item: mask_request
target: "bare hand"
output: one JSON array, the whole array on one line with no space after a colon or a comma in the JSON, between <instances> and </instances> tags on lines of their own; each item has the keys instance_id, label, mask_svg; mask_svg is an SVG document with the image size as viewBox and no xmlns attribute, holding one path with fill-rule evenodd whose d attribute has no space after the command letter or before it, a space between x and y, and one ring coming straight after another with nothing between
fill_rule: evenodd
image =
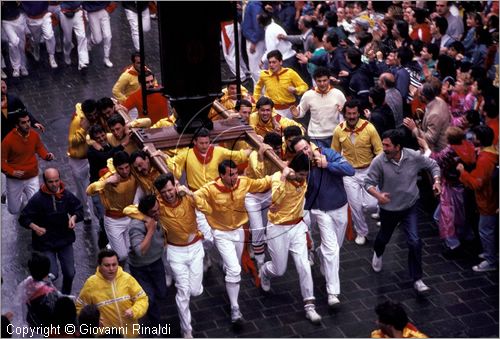
<instances>
[{"instance_id":1,"label":"bare hand","mask_svg":"<svg viewBox=\"0 0 500 339\"><path fill-rule=\"evenodd\" d=\"M436 196L440 195L442 191L441 186L439 181L435 181L437 182L434 182L433 187L433 191L435 196Z\"/></svg>"},{"instance_id":2,"label":"bare hand","mask_svg":"<svg viewBox=\"0 0 500 339\"><path fill-rule=\"evenodd\" d=\"M127 147L130 142L130 136L127 132L122 140L121 144L123 147Z\"/></svg>"},{"instance_id":3,"label":"bare hand","mask_svg":"<svg viewBox=\"0 0 500 339\"><path fill-rule=\"evenodd\" d=\"M35 128L40 129L40 130L43 134L45 131L45 127L40 123L36 123L34 124Z\"/></svg>"},{"instance_id":4,"label":"bare hand","mask_svg":"<svg viewBox=\"0 0 500 339\"><path fill-rule=\"evenodd\" d=\"M348 72L344 70L343 70L339 72L338 76L341 77L347 77L349 76L349 72Z\"/></svg>"},{"instance_id":5,"label":"bare hand","mask_svg":"<svg viewBox=\"0 0 500 339\"><path fill-rule=\"evenodd\" d=\"M33 228L33 229L38 236L41 236L45 234L46 233L46 229L38 226L36 224Z\"/></svg>"},{"instance_id":6,"label":"bare hand","mask_svg":"<svg viewBox=\"0 0 500 339\"><path fill-rule=\"evenodd\" d=\"M277 38L280 40L286 40L286 37L288 37L284 34L281 33L277 35Z\"/></svg>"},{"instance_id":7,"label":"bare hand","mask_svg":"<svg viewBox=\"0 0 500 339\"><path fill-rule=\"evenodd\" d=\"M14 170L13 172L13 176L17 178L21 178L24 175L25 171L18 170Z\"/></svg>"},{"instance_id":8,"label":"bare hand","mask_svg":"<svg viewBox=\"0 0 500 339\"><path fill-rule=\"evenodd\" d=\"M119 174L115 173L114 174L108 177L105 182L107 183L105 184L118 184L121 180Z\"/></svg>"},{"instance_id":9,"label":"bare hand","mask_svg":"<svg viewBox=\"0 0 500 339\"><path fill-rule=\"evenodd\" d=\"M380 205L383 205L389 203L391 201L390 198L390 193L385 192L381 192L377 199Z\"/></svg>"},{"instance_id":10,"label":"bare hand","mask_svg":"<svg viewBox=\"0 0 500 339\"><path fill-rule=\"evenodd\" d=\"M183 185L179 185L177 188L178 192L178 194L182 196L183 195L187 195L192 196L194 195L192 191L187 187Z\"/></svg>"},{"instance_id":11,"label":"bare hand","mask_svg":"<svg viewBox=\"0 0 500 339\"><path fill-rule=\"evenodd\" d=\"M90 128L90 122L85 118L84 118L80 120L80 127L86 131Z\"/></svg>"},{"instance_id":12,"label":"bare hand","mask_svg":"<svg viewBox=\"0 0 500 339\"><path fill-rule=\"evenodd\" d=\"M366 119L370 120L371 116L371 111L368 109L364 109L364 111L363 111L366 118Z\"/></svg>"},{"instance_id":13,"label":"bare hand","mask_svg":"<svg viewBox=\"0 0 500 339\"><path fill-rule=\"evenodd\" d=\"M260 69L264 69L264 64L261 60L259 63L259 67Z\"/></svg>"},{"instance_id":14,"label":"bare hand","mask_svg":"<svg viewBox=\"0 0 500 339\"><path fill-rule=\"evenodd\" d=\"M297 93L296 92L296 88L292 86L290 86L287 88L288 92L289 92L293 94Z\"/></svg>"},{"instance_id":15,"label":"bare hand","mask_svg":"<svg viewBox=\"0 0 500 339\"><path fill-rule=\"evenodd\" d=\"M302 64L306 64L308 63L308 59L304 54L300 53L298 53L297 55L296 53L296 58L297 58L299 63Z\"/></svg>"},{"instance_id":16,"label":"bare hand","mask_svg":"<svg viewBox=\"0 0 500 339\"><path fill-rule=\"evenodd\" d=\"M156 222L153 218L149 218L149 216L147 220L145 220L145 224L147 232L153 232L155 228L157 223Z\"/></svg>"},{"instance_id":17,"label":"bare hand","mask_svg":"<svg viewBox=\"0 0 500 339\"><path fill-rule=\"evenodd\" d=\"M273 149L270 145L266 144L262 144L259 148L258 153L258 160L262 162L264 159L264 153L269 150L270 151L274 150Z\"/></svg>"},{"instance_id":18,"label":"bare hand","mask_svg":"<svg viewBox=\"0 0 500 339\"><path fill-rule=\"evenodd\" d=\"M404 118L403 123L404 126L408 128L408 129L412 131L417 127L416 124L413 119L409 118Z\"/></svg>"},{"instance_id":19,"label":"bare hand","mask_svg":"<svg viewBox=\"0 0 500 339\"><path fill-rule=\"evenodd\" d=\"M286 167L282 170L281 181L284 181L287 180L285 179L294 175L294 171L289 167Z\"/></svg>"},{"instance_id":20,"label":"bare hand","mask_svg":"<svg viewBox=\"0 0 500 339\"><path fill-rule=\"evenodd\" d=\"M421 137L417 137L418 143L420 146L424 151L428 149L429 149L428 145L425 139Z\"/></svg>"},{"instance_id":21,"label":"bare hand","mask_svg":"<svg viewBox=\"0 0 500 339\"><path fill-rule=\"evenodd\" d=\"M294 105L290 106L290 111L292 115L294 118L298 118L298 117L300 113L298 107Z\"/></svg>"},{"instance_id":22,"label":"bare hand","mask_svg":"<svg viewBox=\"0 0 500 339\"><path fill-rule=\"evenodd\" d=\"M45 159L46 161L50 161L55 160L55 157L53 153L48 153Z\"/></svg>"},{"instance_id":23,"label":"bare hand","mask_svg":"<svg viewBox=\"0 0 500 339\"><path fill-rule=\"evenodd\" d=\"M76 225L76 216L73 216L69 218L68 224L68 228L70 229L74 229Z\"/></svg>"},{"instance_id":24,"label":"bare hand","mask_svg":"<svg viewBox=\"0 0 500 339\"><path fill-rule=\"evenodd\" d=\"M134 316L132 308L127 309L124 313L124 317L129 319L133 319Z\"/></svg>"},{"instance_id":25,"label":"bare hand","mask_svg":"<svg viewBox=\"0 0 500 339\"><path fill-rule=\"evenodd\" d=\"M456 167L456 168L459 172L463 172L465 169L463 164L462 163L458 163Z\"/></svg>"},{"instance_id":26,"label":"bare hand","mask_svg":"<svg viewBox=\"0 0 500 339\"><path fill-rule=\"evenodd\" d=\"M325 155L320 154L316 155L315 153L314 160L315 162L317 167L321 168L325 168L328 166L328 162Z\"/></svg>"},{"instance_id":27,"label":"bare hand","mask_svg":"<svg viewBox=\"0 0 500 339\"><path fill-rule=\"evenodd\" d=\"M251 42L249 50L250 54L254 54L256 51L256 44L252 43Z\"/></svg>"},{"instance_id":28,"label":"bare hand","mask_svg":"<svg viewBox=\"0 0 500 339\"><path fill-rule=\"evenodd\" d=\"M92 145L93 148L98 151L100 151L104 148L97 142L93 142Z\"/></svg>"}]
</instances>

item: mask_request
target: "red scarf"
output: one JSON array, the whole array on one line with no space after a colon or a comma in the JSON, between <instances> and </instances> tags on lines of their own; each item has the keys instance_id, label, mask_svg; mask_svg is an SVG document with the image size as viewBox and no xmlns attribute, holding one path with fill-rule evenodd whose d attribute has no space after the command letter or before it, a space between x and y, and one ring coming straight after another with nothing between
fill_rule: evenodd
<instances>
[{"instance_id":1,"label":"red scarf","mask_svg":"<svg viewBox=\"0 0 500 339\"><path fill-rule=\"evenodd\" d=\"M287 72L288 70L288 68L282 68L281 70L275 73L272 73L271 76L275 76L276 77L278 82L279 82L279 76Z\"/></svg>"},{"instance_id":2,"label":"red scarf","mask_svg":"<svg viewBox=\"0 0 500 339\"><path fill-rule=\"evenodd\" d=\"M316 92L322 95L322 96L326 94L332 89L331 85L328 85L328 86L327 90L323 92L322 90L321 92L317 86L314 87L315 92Z\"/></svg>"},{"instance_id":3,"label":"red scarf","mask_svg":"<svg viewBox=\"0 0 500 339\"><path fill-rule=\"evenodd\" d=\"M230 188L229 188L223 184L222 185L217 183L217 181L221 180L220 176L215 179L215 186L220 192L225 193L230 193L231 197L231 200L234 200L233 193L239 186L240 181L239 177L234 187Z\"/></svg>"},{"instance_id":4,"label":"red scarf","mask_svg":"<svg viewBox=\"0 0 500 339\"><path fill-rule=\"evenodd\" d=\"M41 185L41 191L49 195L54 195L58 200L62 199L64 191L64 184L61 180L60 183L60 188L58 192L56 193L53 192L49 190L47 186L44 184Z\"/></svg>"},{"instance_id":5,"label":"red scarf","mask_svg":"<svg viewBox=\"0 0 500 339\"><path fill-rule=\"evenodd\" d=\"M360 127L353 129L351 129L345 122L345 129L352 134L358 134L362 131L363 131L366 126L367 126L369 122L367 121L365 121Z\"/></svg>"},{"instance_id":6,"label":"red scarf","mask_svg":"<svg viewBox=\"0 0 500 339\"><path fill-rule=\"evenodd\" d=\"M213 157L214 147L212 144L208 149L206 155L201 154L198 148L197 147L193 147L193 151L198 161L204 165L211 162L211 161Z\"/></svg>"}]
</instances>

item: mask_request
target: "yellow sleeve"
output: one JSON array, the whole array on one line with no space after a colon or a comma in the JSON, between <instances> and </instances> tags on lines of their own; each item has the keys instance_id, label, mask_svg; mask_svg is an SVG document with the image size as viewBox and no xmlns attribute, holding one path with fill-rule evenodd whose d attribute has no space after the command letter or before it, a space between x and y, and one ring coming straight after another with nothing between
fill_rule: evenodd
<instances>
[{"instance_id":1,"label":"yellow sleeve","mask_svg":"<svg viewBox=\"0 0 500 339\"><path fill-rule=\"evenodd\" d=\"M306 132L303 126L303 125L298 122L288 118L282 117L279 122L280 125L282 129L285 129L286 127L293 126L297 126L301 128L303 134L305 135L305 131Z\"/></svg>"},{"instance_id":2,"label":"yellow sleeve","mask_svg":"<svg viewBox=\"0 0 500 339\"><path fill-rule=\"evenodd\" d=\"M103 177L97 181L92 183L88 186L86 191L87 195L91 196L94 195L105 188L106 184L104 178L108 178L107 177Z\"/></svg>"},{"instance_id":3,"label":"yellow sleeve","mask_svg":"<svg viewBox=\"0 0 500 339\"><path fill-rule=\"evenodd\" d=\"M384 336L381 330L379 329L372 331L371 334L371 338L384 338Z\"/></svg>"},{"instance_id":4,"label":"yellow sleeve","mask_svg":"<svg viewBox=\"0 0 500 339\"><path fill-rule=\"evenodd\" d=\"M169 127L174 125L174 123L171 119L167 118L162 118L149 128L158 128Z\"/></svg>"},{"instance_id":5,"label":"yellow sleeve","mask_svg":"<svg viewBox=\"0 0 500 339\"><path fill-rule=\"evenodd\" d=\"M212 210L213 211L211 206L208 202L209 196L209 190L207 184L199 189L194 193L194 200L196 204L197 209L201 211L202 213L207 214L212 214Z\"/></svg>"},{"instance_id":6,"label":"yellow sleeve","mask_svg":"<svg viewBox=\"0 0 500 339\"><path fill-rule=\"evenodd\" d=\"M92 304L92 298L91 300L92 291L93 289L89 280L87 280L81 290L79 295L76 299L75 303L77 314L79 314L81 310L81 309L87 305Z\"/></svg>"},{"instance_id":7,"label":"yellow sleeve","mask_svg":"<svg viewBox=\"0 0 500 339\"><path fill-rule=\"evenodd\" d=\"M262 89L264 85L264 79L263 81L264 71L261 71L260 74L259 79L256 85L255 86L253 95L255 102L257 102L261 95Z\"/></svg>"},{"instance_id":8,"label":"yellow sleeve","mask_svg":"<svg viewBox=\"0 0 500 339\"><path fill-rule=\"evenodd\" d=\"M149 118L139 118L130 122L130 127L135 128L149 128L151 125L151 119Z\"/></svg>"},{"instance_id":9,"label":"yellow sleeve","mask_svg":"<svg viewBox=\"0 0 500 339\"><path fill-rule=\"evenodd\" d=\"M145 220L145 215L141 212L139 210L137 205L131 204L123 209L123 213L129 217L135 219L143 221Z\"/></svg>"},{"instance_id":10,"label":"yellow sleeve","mask_svg":"<svg viewBox=\"0 0 500 339\"><path fill-rule=\"evenodd\" d=\"M269 176L265 176L264 178L258 179L249 179L250 181L248 192L253 193L258 193L268 191L271 187L271 177Z\"/></svg>"},{"instance_id":11,"label":"yellow sleeve","mask_svg":"<svg viewBox=\"0 0 500 339\"><path fill-rule=\"evenodd\" d=\"M125 101L127 98L123 93L129 82L128 76L129 75L125 72L120 75L120 76L113 87L112 92L113 96L121 103Z\"/></svg>"},{"instance_id":12,"label":"yellow sleeve","mask_svg":"<svg viewBox=\"0 0 500 339\"><path fill-rule=\"evenodd\" d=\"M264 163L258 160L258 153L255 151L253 151L248 158L248 166L246 170L246 175L251 178L259 178L263 177L264 173Z\"/></svg>"},{"instance_id":13,"label":"yellow sleeve","mask_svg":"<svg viewBox=\"0 0 500 339\"><path fill-rule=\"evenodd\" d=\"M300 76L294 71L292 74L292 82L296 90L296 95L301 95L307 91L308 90L308 86Z\"/></svg>"},{"instance_id":14,"label":"yellow sleeve","mask_svg":"<svg viewBox=\"0 0 500 339\"><path fill-rule=\"evenodd\" d=\"M339 138L339 134L340 130L339 126L337 126L334 131L333 137L332 140L331 148L336 151L336 152L341 153L341 146Z\"/></svg>"},{"instance_id":15,"label":"yellow sleeve","mask_svg":"<svg viewBox=\"0 0 500 339\"><path fill-rule=\"evenodd\" d=\"M129 290L129 294L135 301L132 307L132 310L134 319L139 319L143 317L148 309L149 303L148 297L143 289L137 281L137 280L130 275L128 285Z\"/></svg>"},{"instance_id":16,"label":"yellow sleeve","mask_svg":"<svg viewBox=\"0 0 500 339\"><path fill-rule=\"evenodd\" d=\"M248 160L247 151L245 150L232 151L222 147L216 147L223 151L223 158L225 159L229 159L233 160L236 164L242 163Z\"/></svg>"},{"instance_id":17,"label":"yellow sleeve","mask_svg":"<svg viewBox=\"0 0 500 339\"><path fill-rule=\"evenodd\" d=\"M379 154L383 152L382 143L379 135L373 125L371 125L370 128L370 137L373 150L374 154L378 155Z\"/></svg>"},{"instance_id":18,"label":"yellow sleeve","mask_svg":"<svg viewBox=\"0 0 500 339\"><path fill-rule=\"evenodd\" d=\"M284 181L281 180L281 173L275 173L272 178L272 202L275 204L280 204L285 196L285 190L286 180Z\"/></svg>"},{"instance_id":19,"label":"yellow sleeve","mask_svg":"<svg viewBox=\"0 0 500 339\"><path fill-rule=\"evenodd\" d=\"M178 180L179 180L186 166L187 157L189 149L189 148L186 147L178 151L176 155L172 157L167 157L166 162L168 168Z\"/></svg>"},{"instance_id":20,"label":"yellow sleeve","mask_svg":"<svg viewBox=\"0 0 500 339\"><path fill-rule=\"evenodd\" d=\"M75 131L75 133L69 136L69 146L72 147L77 147L82 144L86 143L87 131L84 129L80 127Z\"/></svg>"}]
</instances>

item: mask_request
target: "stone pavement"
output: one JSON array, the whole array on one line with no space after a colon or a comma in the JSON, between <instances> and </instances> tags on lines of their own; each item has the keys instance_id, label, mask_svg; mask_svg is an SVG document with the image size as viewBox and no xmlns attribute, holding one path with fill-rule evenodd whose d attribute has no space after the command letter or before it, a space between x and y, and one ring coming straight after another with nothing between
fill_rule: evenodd
<instances>
[{"instance_id":1,"label":"stone pavement","mask_svg":"<svg viewBox=\"0 0 500 339\"><path fill-rule=\"evenodd\" d=\"M498 337L498 272L475 273L470 268L480 260L473 256L458 260L446 260L441 253L443 249L437 228L430 220L429 215L421 210L419 227L423 243L423 260L424 280L432 289L427 295L419 296L414 291L407 272L407 248L404 233L396 231L384 255L384 268L378 275L371 268L372 247L377 228L371 221L370 241L364 247L347 240L341 250L340 265L341 292L339 305L333 309L328 309L324 278L320 275L318 260L312 268L318 313L324 317L320 325L312 325L305 319L296 271L292 263L284 277L273 279L271 292L265 293L255 287L249 274L242 273L240 304L245 320L241 328L232 328L229 318L229 303L226 295L222 270L217 264L204 277L205 292L191 301L194 336L201 337L367 337L375 326L374 305L388 298L403 303L412 322L430 337ZM30 76L17 79L8 79L9 91L20 96L28 108L48 129L42 138L49 150L55 153L57 160L51 163L40 161L42 170L49 165L59 167L68 189L74 192L75 188L66 157L68 125L76 104L88 98L96 99L111 95L111 89L122 68L129 64L130 54L133 50L128 23L120 7L112 16L113 47L110 57L115 66L110 70L102 64L102 46L95 46L91 52L91 63L86 75L80 75L76 68L76 50L72 54L74 66L66 66L60 53L56 57L60 67L56 70L50 70L45 51L38 65L28 56ZM13 304L12 298L17 284L28 275L26 265L31 249L30 232L21 228L2 205L2 312L13 309L19 317L20 310ZM86 227L83 223L78 225L75 249L76 275L72 293L77 294L88 276L95 272L97 247L97 226ZM158 76L160 68L157 23L153 20L151 32L146 33L146 62ZM180 336L175 301L175 288L171 286L164 307L164 319L171 327L171 336ZM319 239L316 230L313 238Z\"/></svg>"}]
</instances>

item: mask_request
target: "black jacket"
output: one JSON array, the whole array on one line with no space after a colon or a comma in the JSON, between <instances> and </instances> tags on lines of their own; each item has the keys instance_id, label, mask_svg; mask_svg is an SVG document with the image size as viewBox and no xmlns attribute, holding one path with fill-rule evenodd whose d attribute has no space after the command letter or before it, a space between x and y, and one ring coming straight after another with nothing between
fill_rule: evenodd
<instances>
[{"instance_id":1,"label":"black jacket","mask_svg":"<svg viewBox=\"0 0 500 339\"><path fill-rule=\"evenodd\" d=\"M76 222L83 221L83 208L79 199L69 191L64 190L61 199L57 199L54 195L50 195L41 191L41 188L29 201L26 207L23 209L19 218L19 224L23 227L28 228L31 223L35 224L46 229L46 233L40 237L32 230L32 239L33 249L38 251L55 250L73 243L75 240L75 234L74 230L68 228L69 215L77 215Z\"/></svg>"}]
</instances>

